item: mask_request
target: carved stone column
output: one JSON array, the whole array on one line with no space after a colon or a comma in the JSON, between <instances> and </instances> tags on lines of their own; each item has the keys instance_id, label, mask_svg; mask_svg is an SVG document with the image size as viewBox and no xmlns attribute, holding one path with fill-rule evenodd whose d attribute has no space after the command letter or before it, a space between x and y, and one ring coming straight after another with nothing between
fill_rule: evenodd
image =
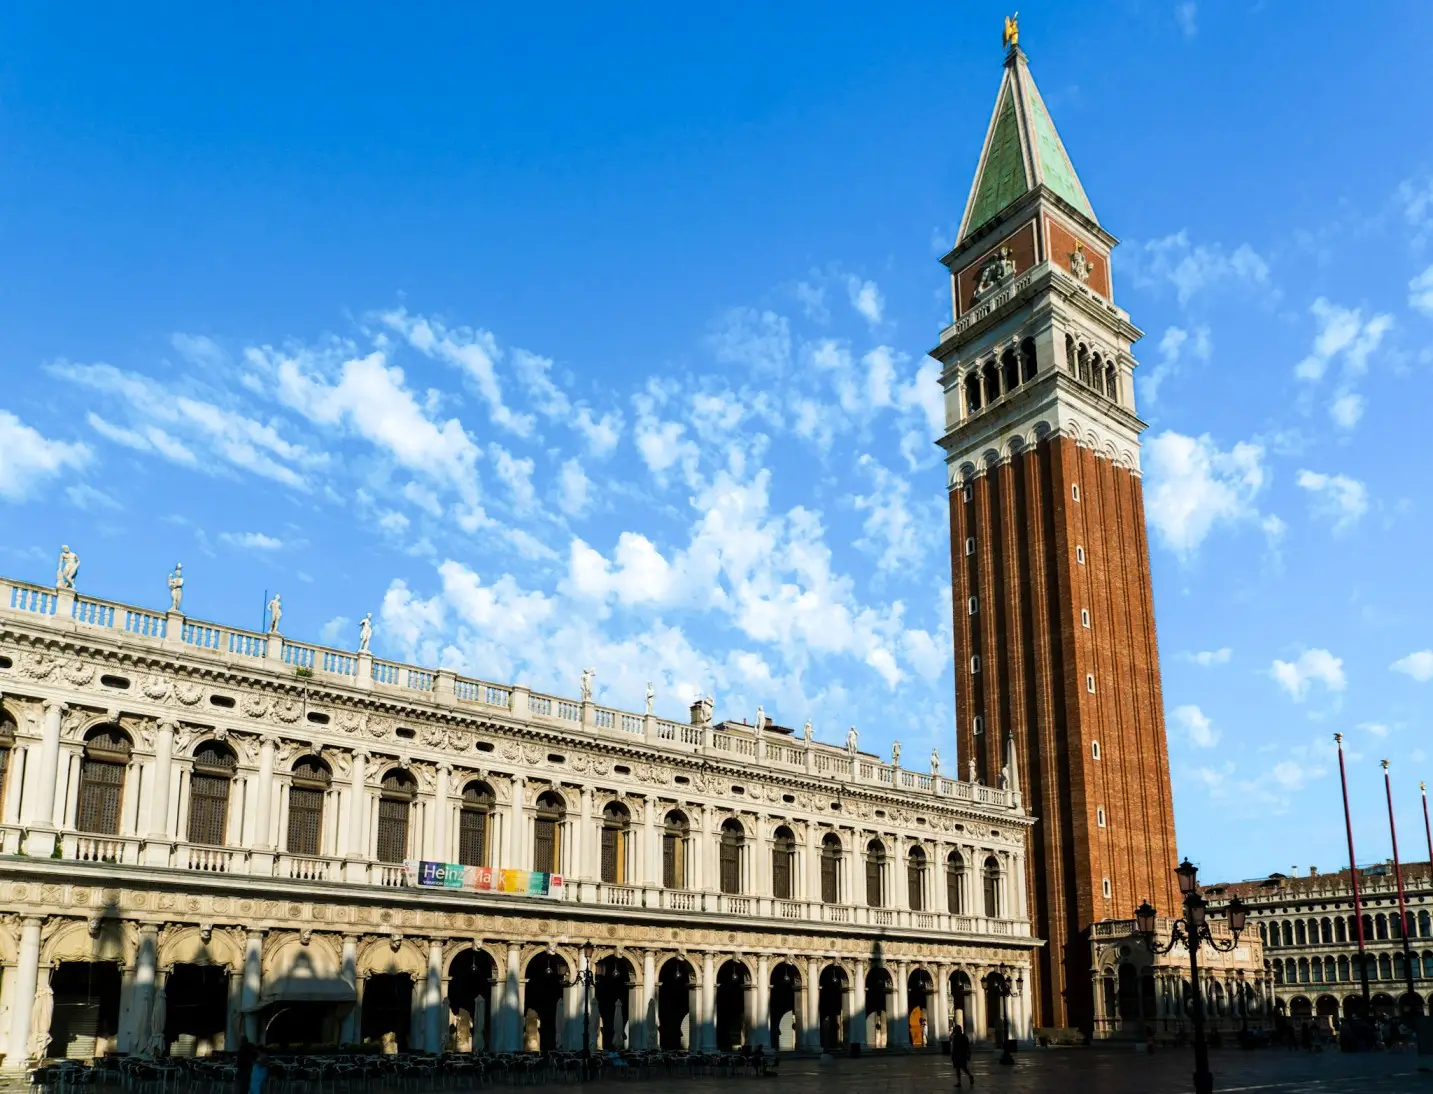
<instances>
[{"instance_id":1,"label":"carved stone column","mask_svg":"<svg viewBox=\"0 0 1433 1094\"><path fill-rule=\"evenodd\" d=\"M277 741L272 734L263 734L260 739L258 754L258 771L256 791L256 807L254 853L251 857L255 873L265 876L272 874L275 844L275 823L277 814L281 811L273 807L275 761Z\"/></svg>"},{"instance_id":2,"label":"carved stone column","mask_svg":"<svg viewBox=\"0 0 1433 1094\"><path fill-rule=\"evenodd\" d=\"M355 1002L343 1019L341 1043L354 1044L358 1042L360 1037L360 1008L357 1002L357 975L356 968L358 938L353 935L344 935L342 939L341 962L341 978L354 990Z\"/></svg>"},{"instance_id":3,"label":"carved stone column","mask_svg":"<svg viewBox=\"0 0 1433 1094\"><path fill-rule=\"evenodd\" d=\"M451 764L441 762L437 767L434 795L433 846L431 852L432 860L446 863L449 859L448 833L450 781L453 769Z\"/></svg>"},{"instance_id":4,"label":"carved stone column","mask_svg":"<svg viewBox=\"0 0 1433 1094\"><path fill-rule=\"evenodd\" d=\"M262 985L262 951L264 932L260 930L251 930L247 932L243 970L243 986L241 996L241 1009L244 1017L246 1039L257 1043L260 1035L257 1012Z\"/></svg>"},{"instance_id":5,"label":"carved stone column","mask_svg":"<svg viewBox=\"0 0 1433 1094\"><path fill-rule=\"evenodd\" d=\"M700 1021L689 1021L689 1028L693 1033L688 1047L706 1050L714 1048L716 1043L715 1024L716 991L714 959L710 951L702 954L702 981L700 995L701 1004L697 1016Z\"/></svg>"},{"instance_id":6,"label":"carved stone column","mask_svg":"<svg viewBox=\"0 0 1433 1094\"><path fill-rule=\"evenodd\" d=\"M949 966L942 965L937 968L938 982L936 986L937 1001L935 1014L930 1024L933 1036L938 1043L945 1040L951 1035L950 1020L950 996L949 989L951 970Z\"/></svg>"},{"instance_id":7,"label":"carved stone column","mask_svg":"<svg viewBox=\"0 0 1433 1094\"><path fill-rule=\"evenodd\" d=\"M367 752L357 749L353 754L349 798L349 818L345 870L346 879L352 882L366 882L368 851L366 834L367 800L366 774Z\"/></svg>"},{"instance_id":8,"label":"carved stone column","mask_svg":"<svg viewBox=\"0 0 1433 1094\"><path fill-rule=\"evenodd\" d=\"M759 954L757 960L757 970L751 1017L750 1044L771 1049L770 1026L770 981L769 958L766 954Z\"/></svg>"},{"instance_id":9,"label":"carved stone column","mask_svg":"<svg viewBox=\"0 0 1433 1094\"><path fill-rule=\"evenodd\" d=\"M130 1044L121 1048L133 1055L147 1054L152 1033L164 1034L163 1030L153 1031L151 1024L156 978L159 924L144 923L139 926L139 943L132 978L132 992L134 1017L130 1027L132 1031L132 1040Z\"/></svg>"},{"instance_id":10,"label":"carved stone column","mask_svg":"<svg viewBox=\"0 0 1433 1094\"><path fill-rule=\"evenodd\" d=\"M30 1054L31 1024L38 984L42 920L36 916L22 919L17 959L13 974L15 984L10 1011L11 1018L8 1047L4 1059L4 1071L23 1072Z\"/></svg>"},{"instance_id":11,"label":"carved stone column","mask_svg":"<svg viewBox=\"0 0 1433 1094\"><path fill-rule=\"evenodd\" d=\"M641 1029L642 1042L639 1047L653 1049L658 1046L657 1015L657 985L654 953L650 950L643 951L642 964L641 1014L637 1023L633 1023L629 1017L629 1029Z\"/></svg>"},{"instance_id":12,"label":"carved stone column","mask_svg":"<svg viewBox=\"0 0 1433 1094\"><path fill-rule=\"evenodd\" d=\"M436 1054L444 1051L448 1027L447 1016L444 1012L442 987L443 965L443 943L441 939L430 939L426 976L421 995L428 1051Z\"/></svg>"},{"instance_id":13,"label":"carved stone column","mask_svg":"<svg viewBox=\"0 0 1433 1094\"><path fill-rule=\"evenodd\" d=\"M818 958L808 958L802 999L804 1003L800 1038L798 1040L799 1046L809 1050L821 1048L821 1035L819 1005L820 993L820 976L821 966Z\"/></svg>"},{"instance_id":14,"label":"carved stone column","mask_svg":"<svg viewBox=\"0 0 1433 1094\"><path fill-rule=\"evenodd\" d=\"M894 1047L909 1047L910 1043L909 963L903 961L896 964L892 971L894 975L894 1014L888 1014L887 1023L887 1042Z\"/></svg>"},{"instance_id":15,"label":"carved stone column","mask_svg":"<svg viewBox=\"0 0 1433 1094\"><path fill-rule=\"evenodd\" d=\"M855 963L855 977L848 1000L847 1044L866 1044L866 994L867 962L858 959Z\"/></svg>"},{"instance_id":16,"label":"carved stone column","mask_svg":"<svg viewBox=\"0 0 1433 1094\"><path fill-rule=\"evenodd\" d=\"M502 864L507 868L516 869L528 869L531 864L526 857L525 794L525 776L515 774L511 779L511 790L508 821L507 842L507 861Z\"/></svg>"},{"instance_id":17,"label":"carved stone column","mask_svg":"<svg viewBox=\"0 0 1433 1094\"><path fill-rule=\"evenodd\" d=\"M48 699L44 705L41 746L36 769L36 776L27 800L33 802L27 821L29 828L25 835L24 854L34 858L48 858L53 853L57 835L57 828L54 819L60 752L61 718L66 708L64 703Z\"/></svg>"}]
</instances>

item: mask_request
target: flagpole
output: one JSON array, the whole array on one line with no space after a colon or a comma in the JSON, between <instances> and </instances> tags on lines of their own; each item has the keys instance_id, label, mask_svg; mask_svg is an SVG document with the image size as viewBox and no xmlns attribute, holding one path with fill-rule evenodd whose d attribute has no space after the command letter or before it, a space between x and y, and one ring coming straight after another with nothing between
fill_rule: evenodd
<instances>
[{"instance_id":1,"label":"flagpole","mask_svg":"<svg viewBox=\"0 0 1433 1094\"><path fill-rule=\"evenodd\" d=\"M1429 854L1430 870L1433 870L1433 828L1430 828L1428 802L1425 782L1419 782L1422 799L1423 813L1425 821L1425 835L1427 842Z\"/></svg>"},{"instance_id":2,"label":"flagpole","mask_svg":"<svg viewBox=\"0 0 1433 1094\"><path fill-rule=\"evenodd\" d=\"M1398 849L1389 770L1389 761L1385 759L1382 763L1384 773L1395 873L1398 889L1401 934L1405 959L1405 973L1409 995L1414 995L1414 982L1409 939L1409 922L1406 910L1405 891Z\"/></svg>"},{"instance_id":3,"label":"flagpole","mask_svg":"<svg viewBox=\"0 0 1433 1094\"><path fill-rule=\"evenodd\" d=\"M1338 746L1340 773L1350 867L1350 877L1353 896L1363 1003L1363 1015L1365 1019L1371 1017L1371 1011L1365 939L1360 893L1349 807L1344 754L1342 745L1343 737L1341 733L1335 733L1335 740Z\"/></svg>"}]
</instances>

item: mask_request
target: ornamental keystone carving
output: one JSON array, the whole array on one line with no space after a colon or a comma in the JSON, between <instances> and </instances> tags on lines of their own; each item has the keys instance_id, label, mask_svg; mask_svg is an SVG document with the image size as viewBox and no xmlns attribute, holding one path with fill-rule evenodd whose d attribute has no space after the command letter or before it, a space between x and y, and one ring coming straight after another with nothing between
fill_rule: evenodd
<instances>
[{"instance_id":1,"label":"ornamental keystone carving","mask_svg":"<svg viewBox=\"0 0 1433 1094\"><path fill-rule=\"evenodd\" d=\"M203 699L204 693L203 688L192 684L182 683L177 685L174 690L175 695L181 703L187 706L193 706L197 704Z\"/></svg>"},{"instance_id":2,"label":"ornamental keystone carving","mask_svg":"<svg viewBox=\"0 0 1433 1094\"><path fill-rule=\"evenodd\" d=\"M86 686L95 678L95 667L90 663L77 661L66 665L63 671L63 677L75 686Z\"/></svg>"},{"instance_id":3,"label":"ornamental keystone carving","mask_svg":"<svg viewBox=\"0 0 1433 1094\"><path fill-rule=\"evenodd\" d=\"M281 699L275 703L273 711L275 717L283 723L290 724L297 722L302 715L303 707L299 701L292 699Z\"/></svg>"}]
</instances>

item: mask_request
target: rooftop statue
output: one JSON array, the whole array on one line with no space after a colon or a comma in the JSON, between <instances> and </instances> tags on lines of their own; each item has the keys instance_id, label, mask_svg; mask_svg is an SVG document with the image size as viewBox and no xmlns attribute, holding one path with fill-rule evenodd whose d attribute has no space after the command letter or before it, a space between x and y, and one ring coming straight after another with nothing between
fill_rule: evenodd
<instances>
[{"instance_id":1,"label":"rooftop statue","mask_svg":"<svg viewBox=\"0 0 1433 1094\"><path fill-rule=\"evenodd\" d=\"M75 588L75 581L79 567L79 557L66 545L62 545L57 568L56 583L56 588L72 590Z\"/></svg>"}]
</instances>

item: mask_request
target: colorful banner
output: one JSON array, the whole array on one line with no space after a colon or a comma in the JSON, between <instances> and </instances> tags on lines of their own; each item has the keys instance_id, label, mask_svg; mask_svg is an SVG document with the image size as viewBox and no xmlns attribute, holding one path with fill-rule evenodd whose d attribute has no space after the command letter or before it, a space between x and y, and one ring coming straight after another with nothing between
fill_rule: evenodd
<instances>
[{"instance_id":1,"label":"colorful banner","mask_svg":"<svg viewBox=\"0 0 1433 1094\"><path fill-rule=\"evenodd\" d=\"M403 863L408 884L418 887L471 890L561 899L563 891L563 875L426 861L417 862L409 860Z\"/></svg>"}]
</instances>

